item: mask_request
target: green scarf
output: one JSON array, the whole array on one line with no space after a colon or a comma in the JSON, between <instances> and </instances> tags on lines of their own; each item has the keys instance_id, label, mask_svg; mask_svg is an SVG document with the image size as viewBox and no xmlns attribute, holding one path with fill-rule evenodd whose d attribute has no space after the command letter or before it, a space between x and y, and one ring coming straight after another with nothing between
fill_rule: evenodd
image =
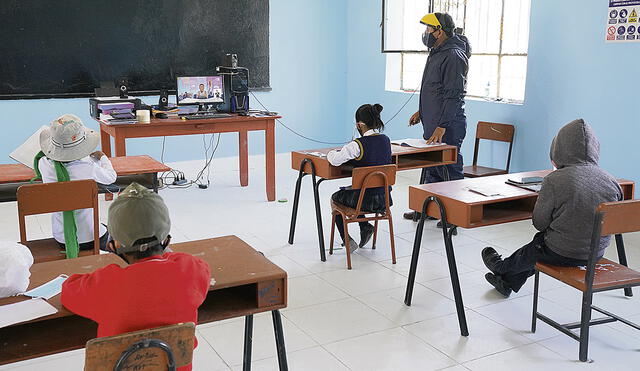
<instances>
[{"instance_id":1,"label":"green scarf","mask_svg":"<svg viewBox=\"0 0 640 371\"><path fill-rule=\"evenodd\" d=\"M79 246L77 238L77 228L74 216L74 212L71 210L69 211L63 211L63 225L66 253L67 258L74 258L78 257L79 250ZM66 168L60 161L53 161L54 166L56 173L58 182L70 181L70 177ZM39 160L45 156L41 150L34 158L34 168L36 175L31 181L40 180L42 179L41 173L39 169Z\"/></svg>"}]
</instances>

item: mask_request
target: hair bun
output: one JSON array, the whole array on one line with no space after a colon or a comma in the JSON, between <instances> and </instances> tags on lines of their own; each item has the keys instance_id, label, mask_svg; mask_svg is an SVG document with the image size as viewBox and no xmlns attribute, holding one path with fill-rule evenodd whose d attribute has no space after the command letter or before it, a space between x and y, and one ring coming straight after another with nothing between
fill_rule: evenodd
<instances>
[{"instance_id":1,"label":"hair bun","mask_svg":"<svg viewBox=\"0 0 640 371\"><path fill-rule=\"evenodd\" d=\"M382 110L383 110L383 106L377 103L373 105L373 108L375 112L379 115Z\"/></svg>"}]
</instances>

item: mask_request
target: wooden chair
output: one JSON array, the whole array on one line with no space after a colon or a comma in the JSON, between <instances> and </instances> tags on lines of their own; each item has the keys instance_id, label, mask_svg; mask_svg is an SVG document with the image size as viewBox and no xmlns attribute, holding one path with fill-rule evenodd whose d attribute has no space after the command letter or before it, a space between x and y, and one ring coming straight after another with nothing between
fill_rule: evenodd
<instances>
[{"instance_id":1,"label":"wooden chair","mask_svg":"<svg viewBox=\"0 0 640 371\"><path fill-rule=\"evenodd\" d=\"M181 367L191 363L193 354L195 331L195 323L189 322L133 332L108 337L92 339L86 343L85 362L84 371L117 371L121 370L170 371L175 371L177 367Z\"/></svg>"},{"instance_id":2,"label":"wooden chair","mask_svg":"<svg viewBox=\"0 0 640 371\"><path fill-rule=\"evenodd\" d=\"M466 166L462 169L465 177L480 177L504 174L507 174L509 171L515 128L513 125L507 124L484 122L480 121L477 125L474 149L473 164L470 166ZM506 170L481 166L477 166L478 156L478 152L481 139L504 142L508 142L509 146L507 159Z\"/></svg>"},{"instance_id":3,"label":"wooden chair","mask_svg":"<svg viewBox=\"0 0 640 371\"><path fill-rule=\"evenodd\" d=\"M396 165L383 165L381 166L361 167L353 169L352 178L352 189L359 189L361 190L357 205L355 209L336 203L332 201L332 223L329 254L333 254L333 247L336 218L337 215L341 215L344 222L345 247L347 258L347 265L348 269L352 269L348 233L348 223L368 221L374 220L374 232L372 246L374 250L376 244L378 225L378 220L388 220L389 225L392 260L394 265L396 261L392 216L389 207L389 186L395 184L397 167ZM361 210L362 203L366 188L384 187L386 208L383 213L374 213ZM365 215L361 219L359 215ZM366 216L373 214L373 216Z\"/></svg>"},{"instance_id":4,"label":"wooden chair","mask_svg":"<svg viewBox=\"0 0 640 371\"><path fill-rule=\"evenodd\" d=\"M628 290L632 287L640 285L640 273L627 267L622 238L622 234L631 232L640 231L640 200L629 200L620 202L602 203L597 210L590 246L591 251L586 268L582 267L563 267L540 263L536 264L533 304L532 325L532 332L536 332L536 320L539 319L557 329L580 343L579 352L580 361L587 361L589 326L619 321L640 330L640 326L598 307L592 305L593 293L624 288ZM537 311L540 271L562 282L579 290L583 293L581 316L581 321L567 324L559 324ZM602 258L596 262L596 253L601 235L616 235L616 242L621 264ZM592 310L602 313L605 317L592 320L591 316ZM579 335L570 330L580 328Z\"/></svg>"},{"instance_id":5,"label":"wooden chair","mask_svg":"<svg viewBox=\"0 0 640 371\"><path fill-rule=\"evenodd\" d=\"M17 191L17 200L20 235L20 242L29 247L33 255L35 263L65 259L66 255L54 238L28 241L26 231L26 216L48 213L89 208L93 208L94 222L94 250L79 251L79 256L99 254L99 233L98 194L96 182L92 180L80 180L76 181L21 185Z\"/></svg>"}]
</instances>

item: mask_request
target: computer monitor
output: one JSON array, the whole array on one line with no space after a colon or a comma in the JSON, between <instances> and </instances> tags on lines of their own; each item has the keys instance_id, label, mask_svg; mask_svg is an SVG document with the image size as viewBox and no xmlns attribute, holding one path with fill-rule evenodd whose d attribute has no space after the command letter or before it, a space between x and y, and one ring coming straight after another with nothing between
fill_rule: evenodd
<instances>
[{"instance_id":1,"label":"computer monitor","mask_svg":"<svg viewBox=\"0 0 640 371\"><path fill-rule=\"evenodd\" d=\"M206 105L218 103L223 103L223 80L222 76L187 76L183 77L177 77L177 105L193 105L197 104L201 105Z\"/></svg>"}]
</instances>

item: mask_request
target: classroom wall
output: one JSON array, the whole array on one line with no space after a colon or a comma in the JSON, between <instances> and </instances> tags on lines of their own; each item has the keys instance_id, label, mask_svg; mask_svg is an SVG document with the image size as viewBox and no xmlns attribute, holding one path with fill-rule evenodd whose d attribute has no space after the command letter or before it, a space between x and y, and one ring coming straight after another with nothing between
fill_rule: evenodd
<instances>
[{"instance_id":1,"label":"classroom wall","mask_svg":"<svg viewBox=\"0 0 640 371\"><path fill-rule=\"evenodd\" d=\"M475 126L478 121L492 121L516 124L516 134L511 171L525 171L550 167L548 152L549 145L558 128L573 119L582 117L592 125L601 143L601 165L616 176L640 181L640 153L637 149L637 141L640 136L640 124L638 82L638 64L640 60L640 43L606 44L603 40L608 11L606 1L562 0L531 0L531 20L526 95L523 106L467 99L466 109L468 120L467 137L461 149L467 165L472 159ZM381 1L361 0L348 0L347 47L348 51L347 82L348 89L347 120L353 121L353 111L362 103L380 102L384 106L383 119L388 119L410 97L409 93L385 91L385 74L386 56L380 53L380 35ZM393 138L417 137L421 136L421 127L407 127L408 118L418 107L417 93L401 113L388 125L387 134ZM481 147L481 160L490 165L502 167L506 160L506 146Z\"/></svg>"},{"instance_id":2,"label":"classroom wall","mask_svg":"<svg viewBox=\"0 0 640 371\"><path fill-rule=\"evenodd\" d=\"M347 90L346 83L346 5L343 0L270 0L270 70L272 91L256 93L257 98L270 110L281 114L286 125L312 138L330 142L345 141L342 129ZM3 130L0 140L0 163L12 163L8 154L42 125L46 125L53 119L65 113L74 113L81 117L87 125L97 130L98 126L89 116L88 99L46 99L42 100L20 100L0 101L0 126ZM164 161L174 161L200 159L204 157L202 136L184 136L180 137L166 137ZM291 133L278 123L276 129L276 140L277 152L286 152L293 149L326 147L326 144L315 144ZM163 138L127 139L127 154L148 154L160 160ZM216 157L236 156L238 152L238 137L236 133L222 134ZM264 134L256 132L249 135L249 154L264 153ZM146 103L157 104L158 97L142 97ZM262 108L251 96L251 108ZM238 59L242 66L242 54Z\"/></svg>"}]
</instances>

